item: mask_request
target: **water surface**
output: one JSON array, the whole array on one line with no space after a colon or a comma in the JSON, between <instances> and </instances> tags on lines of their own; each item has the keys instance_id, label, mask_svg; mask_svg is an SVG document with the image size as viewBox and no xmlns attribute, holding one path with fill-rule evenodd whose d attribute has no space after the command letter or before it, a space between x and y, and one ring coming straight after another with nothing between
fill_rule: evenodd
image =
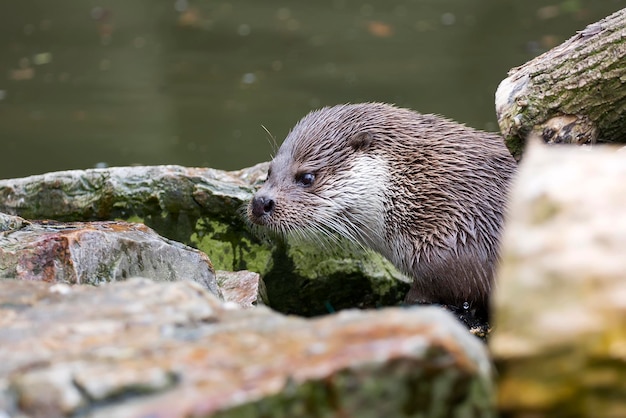
<instances>
[{"instance_id":1,"label":"water surface","mask_svg":"<svg viewBox=\"0 0 626 418\"><path fill-rule=\"evenodd\" d=\"M236 169L269 159L272 149L265 128L281 141L296 121L313 108L345 102L386 101L428 113L439 113L479 129L496 130L493 93L507 71L558 44L589 24L625 6L626 0L513 1L507 0L306 1L250 0L233 1L151 0L22 0L3 3L0 7L0 178L17 177L57 170L93 167L97 165L170 164Z\"/></svg>"}]
</instances>

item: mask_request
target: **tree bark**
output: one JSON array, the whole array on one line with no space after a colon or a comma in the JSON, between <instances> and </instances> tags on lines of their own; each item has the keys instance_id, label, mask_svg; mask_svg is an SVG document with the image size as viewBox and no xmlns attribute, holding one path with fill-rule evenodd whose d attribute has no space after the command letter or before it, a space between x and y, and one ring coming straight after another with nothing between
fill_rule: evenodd
<instances>
[{"instance_id":1,"label":"tree bark","mask_svg":"<svg viewBox=\"0 0 626 418\"><path fill-rule=\"evenodd\" d=\"M622 9L600 21L590 25L559 46L510 71L507 78L502 81L496 92L496 110L499 124L509 149L518 160L528 137L538 137L548 143L562 143L591 144L597 142L626 142L626 70L626 9Z\"/></svg>"}]
</instances>

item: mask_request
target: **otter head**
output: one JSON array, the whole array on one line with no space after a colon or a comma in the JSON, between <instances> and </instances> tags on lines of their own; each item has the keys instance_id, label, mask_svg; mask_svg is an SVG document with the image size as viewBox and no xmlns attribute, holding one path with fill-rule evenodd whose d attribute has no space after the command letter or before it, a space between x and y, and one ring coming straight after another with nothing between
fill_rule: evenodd
<instances>
[{"instance_id":1,"label":"otter head","mask_svg":"<svg viewBox=\"0 0 626 418\"><path fill-rule=\"evenodd\" d=\"M389 171L384 159L377 155L375 124L370 119L371 112L363 105L344 105L325 108L312 112L299 121L286 138L270 165L266 182L255 195L248 206L248 217L253 223L267 227L277 232L303 238L328 238L332 240L339 236L345 237L366 246L375 247L374 243L379 242L384 228L380 214L384 210L385 200L383 194Z\"/></svg>"}]
</instances>

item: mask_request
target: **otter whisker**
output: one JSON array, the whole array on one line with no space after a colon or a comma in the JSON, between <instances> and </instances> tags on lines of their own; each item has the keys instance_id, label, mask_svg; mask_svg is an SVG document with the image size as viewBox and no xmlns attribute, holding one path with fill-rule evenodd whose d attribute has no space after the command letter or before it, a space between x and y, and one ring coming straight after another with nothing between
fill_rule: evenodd
<instances>
[{"instance_id":1,"label":"otter whisker","mask_svg":"<svg viewBox=\"0 0 626 418\"><path fill-rule=\"evenodd\" d=\"M261 126L268 136L268 139L272 148L272 153L271 157L273 158L273 157L276 153L277 152L279 147L278 146L275 136L271 134L271 132L263 125L261 125Z\"/></svg>"}]
</instances>

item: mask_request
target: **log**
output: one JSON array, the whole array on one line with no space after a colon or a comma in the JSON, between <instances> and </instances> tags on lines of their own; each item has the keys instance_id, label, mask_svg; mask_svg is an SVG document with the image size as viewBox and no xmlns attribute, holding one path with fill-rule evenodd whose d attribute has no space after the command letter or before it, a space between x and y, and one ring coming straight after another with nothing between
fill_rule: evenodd
<instances>
[{"instance_id":1,"label":"log","mask_svg":"<svg viewBox=\"0 0 626 418\"><path fill-rule=\"evenodd\" d=\"M495 98L498 123L510 151L519 160L527 138L538 137L547 143L561 143L592 144L598 142L626 142L626 74L626 9L622 9L598 22L591 24L565 42L519 67L512 69L498 87Z\"/></svg>"}]
</instances>

